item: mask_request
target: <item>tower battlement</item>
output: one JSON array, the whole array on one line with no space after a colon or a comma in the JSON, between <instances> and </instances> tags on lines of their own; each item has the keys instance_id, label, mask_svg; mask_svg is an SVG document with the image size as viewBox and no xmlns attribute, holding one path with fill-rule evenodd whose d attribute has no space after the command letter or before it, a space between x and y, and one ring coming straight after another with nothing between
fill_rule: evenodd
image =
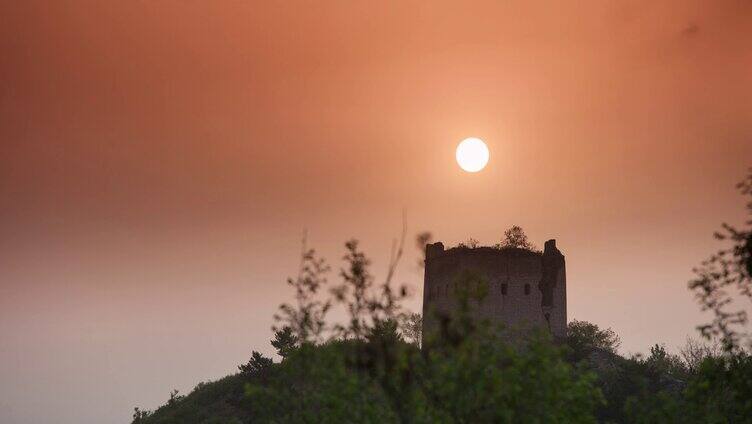
<instances>
[{"instance_id":1,"label":"tower battlement","mask_svg":"<svg viewBox=\"0 0 752 424\"><path fill-rule=\"evenodd\" d=\"M462 276L469 272L485 281L487 291L484 299L472 308L471 313L475 319L486 319L495 324L501 324L509 328L528 328L535 327L548 329L556 339L566 336L567 315L566 310L566 279L564 255L557 249L555 239L545 242L543 253L517 248L478 247L474 248L460 247L445 249L441 242L426 245L426 252L423 301L424 335L436 331L435 315L450 316L456 314L459 304L457 296L464 283Z\"/></svg>"}]
</instances>

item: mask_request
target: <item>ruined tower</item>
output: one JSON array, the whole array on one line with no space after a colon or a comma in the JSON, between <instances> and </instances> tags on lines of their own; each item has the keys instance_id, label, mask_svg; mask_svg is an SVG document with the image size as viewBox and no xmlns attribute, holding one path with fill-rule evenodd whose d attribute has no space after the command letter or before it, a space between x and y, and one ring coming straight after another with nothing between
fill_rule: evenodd
<instances>
[{"instance_id":1,"label":"ruined tower","mask_svg":"<svg viewBox=\"0 0 752 424\"><path fill-rule=\"evenodd\" d=\"M545 244L543 253L516 248L479 247L475 248L459 247L446 250L441 242L426 245L426 253L423 302L424 334L430 334L437 329L437 316L450 317L457 313L459 292L468 284L467 274L476 276L475 281L482 280L485 286L486 294L483 300L472 305L471 314L478 319L486 319L495 324L501 324L510 329L540 328L549 329L555 338L563 338L566 334L567 317L566 306L566 280L564 255L557 249L555 240L549 240Z\"/></svg>"}]
</instances>

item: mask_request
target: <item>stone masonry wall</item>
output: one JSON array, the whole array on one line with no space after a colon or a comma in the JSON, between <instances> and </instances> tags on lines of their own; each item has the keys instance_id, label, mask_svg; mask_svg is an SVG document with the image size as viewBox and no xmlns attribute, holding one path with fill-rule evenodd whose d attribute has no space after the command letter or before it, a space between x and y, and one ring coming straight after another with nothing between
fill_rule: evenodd
<instances>
[{"instance_id":1,"label":"stone masonry wall","mask_svg":"<svg viewBox=\"0 0 752 424\"><path fill-rule=\"evenodd\" d=\"M521 249L497 249L489 247L444 249L443 243L428 244L426 248L423 309L424 323L424 334L429 334L437 329L436 316L441 315L452 317L458 305L457 294L467 279L462 276L470 273L482 278L487 284L487 295L482 302L471 302L473 314L476 318L483 319L514 329L535 327L548 328L557 339L566 336L566 281L564 257L556 247L555 240L550 240L545 243L544 253L532 252Z\"/></svg>"}]
</instances>

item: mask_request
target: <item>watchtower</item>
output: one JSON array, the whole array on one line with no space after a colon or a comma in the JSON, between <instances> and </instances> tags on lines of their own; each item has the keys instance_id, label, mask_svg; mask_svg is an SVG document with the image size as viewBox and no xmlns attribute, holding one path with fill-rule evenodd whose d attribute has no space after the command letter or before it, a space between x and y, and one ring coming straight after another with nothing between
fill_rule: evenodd
<instances>
[{"instance_id":1,"label":"watchtower","mask_svg":"<svg viewBox=\"0 0 752 424\"><path fill-rule=\"evenodd\" d=\"M429 334L437 329L436 316L450 317L456 313L459 305L457 296L464 282L462 276L469 272L483 280L487 290L485 298L471 308L471 316L477 319L486 319L495 324L503 324L506 328L517 329L537 327L547 329L558 339L566 336L567 317L566 306L566 277L564 255L557 249L555 239L545 242L543 253L519 248L470 247L457 247L446 250L441 242L426 245L423 305L424 326L423 334Z\"/></svg>"}]
</instances>

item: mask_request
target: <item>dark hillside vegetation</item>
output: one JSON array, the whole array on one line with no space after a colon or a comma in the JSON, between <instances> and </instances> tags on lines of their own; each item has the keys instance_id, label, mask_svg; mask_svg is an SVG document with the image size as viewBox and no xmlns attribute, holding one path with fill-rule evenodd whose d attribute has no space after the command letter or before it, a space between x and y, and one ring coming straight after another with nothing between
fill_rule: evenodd
<instances>
[{"instance_id":1,"label":"dark hillside vegetation","mask_svg":"<svg viewBox=\"0 0 752 424\"><path fill-rule=\"evenodd\" d=\"M148 423L159 424L180 423L229 424L254 422L252 418L245 391L245 386L248 381L246 377L240 374L234 374L214 382L200 383L189 395L174 398L169 402L151 413L136 410L133 423Z\"/></svg>"},{"instance_id":2,"label":"dark hillside vegetation","mask_svg":"<svg viewBox=\"0 0 752 424\"><path fill-rule=\"evenodd\" d=\"M331 341L317 345L302 344L294 348L282 362L273 364L266 358L252 357L241 373L210 383L202 383L186 397L176 396L155 412L133 421L137 423L190 423L415 422L607 422L621 423L644 422L748 422L750 383L752 362L748 356L712 356L713 350L695 342L689 342L680 355L668 354L663 347L655 345L649 356L625 358L613 352L612 332L581 321L569 328L586 327L596 330L591 339L570 339L565 347L556 347L544 338L532 338L524 350L513 348L501 342L470 338L451 345L434 345L428 353L402 339L395 324L370 333L364 340ZM693 370L685 357L702 357Z\"/></svg>"},{"instance_id":3,"label":"dark hillside vegetation","mask_svg":"<svg viewBox=\"0 0 752 424\"><path fill-rule=\"evenodd\" d=\"M498 330L465 314L441 326L438 334L428 335L426 345L420 348L420 317L402 310L399 302L406 296L405 288L393 288L390 280L402 249L395 248L389 273L383 284L377 284L369 271L369 261L353 240L346 244L345 266L339 271L342 283L324 294L329 266L312 251L304 248L299 276L288 281L295 293L295 303L282 305L273 343L283 361L276 363L255 352L238 374L198 386L185 398L173 391L167 404L150 413L136 409L133 422L142 424L277 423L550 423L752 423L752 362L749 333L744 331L747 320L745 311L729 311L731 288L743 299L752 299L752 220L743 230L726 225L718 238L734 244L714 255L696 271L698 277L689 284L704 309L714 312L715 320L699 329L710 342L717 337L721 344L705 344L690 339L677 356L656 343L647 356L621 357L617 352L619 337L612 331L577 319L569 324L565 344L557 345L545 334L535 334L513 346L498 337ZM327 314L333 306L343 307L349 317L345 323L328 323ZM534 251L519 230L506 235L518 244L499 246ZM461 311L484 299L482 293L470 293L459 302ZM752 174L740 186L743 194L752 196ZM424 244L431 236L424 232L419 243ZM752 217L752 202L747 206Z\"/></svg>"}]
</instances>

